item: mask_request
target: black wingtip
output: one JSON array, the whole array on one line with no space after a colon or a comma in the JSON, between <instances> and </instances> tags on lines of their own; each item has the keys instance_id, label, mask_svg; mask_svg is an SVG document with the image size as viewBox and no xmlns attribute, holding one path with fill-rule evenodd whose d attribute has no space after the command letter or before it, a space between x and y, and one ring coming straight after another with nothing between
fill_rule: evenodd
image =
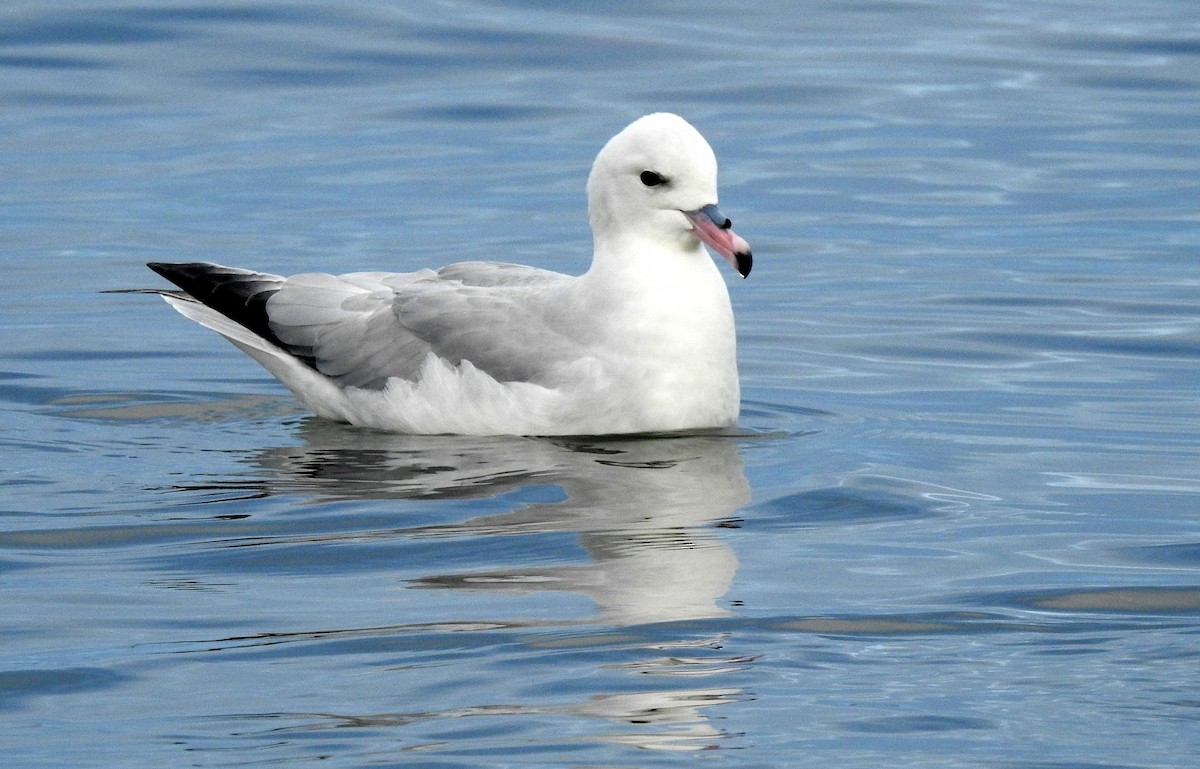
<instances>
[{"instance_id":1,"label":"black wingtip","mask_svg":"<svg viewBox=\"0 0 1200 769\"><path fill-rule=\"evenodd\" d=\"M267 309L267 301L278 291L283 279L277 276L202 262L182 263L148 262L147 267L180 288L187 295L217 311L271 342L287 349L271 329Z\"/></svg>"},{"instance_id":2,"label":"black wingtip","mask_svg":"<svg viewBox=\"0 0 1200 769\"><path fill-rule=\"evenodd\" d=\"M248 277L258 275L249 271L234 269L211 263L203 262L179 263L147 262L148 268L190 293L193 287L197 288L201 293L205 293L204 286L212 287L224 281L216 276L229 275L244 276ZM196 295L196 299L202 299L201 295Z\"/></svg>"}]
</instances>

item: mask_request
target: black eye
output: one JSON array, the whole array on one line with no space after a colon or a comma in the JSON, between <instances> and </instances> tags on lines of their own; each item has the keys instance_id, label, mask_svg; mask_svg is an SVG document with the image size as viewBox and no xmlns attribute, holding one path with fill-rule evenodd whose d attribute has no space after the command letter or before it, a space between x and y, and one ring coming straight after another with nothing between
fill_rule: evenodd
<instances>
[{"instance_id":1,"label":"black eye","mask_svg":"<svg viewBox=\"0 0 1200 769\"><path fill-rule=\"evenodd\" d=\"M666 184L667 180L657 172L647 170L640 173L640 179L643 184L648 187L654 187Z\"/></svg>"}]
</instances>

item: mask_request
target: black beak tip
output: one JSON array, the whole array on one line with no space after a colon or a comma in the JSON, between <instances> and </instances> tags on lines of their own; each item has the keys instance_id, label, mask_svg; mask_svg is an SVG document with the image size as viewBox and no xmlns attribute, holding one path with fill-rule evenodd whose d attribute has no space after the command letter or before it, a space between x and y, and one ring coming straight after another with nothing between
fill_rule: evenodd
<instances>
[{"instance_id":1,"label":"black beak tip","mask_svg":"<svg viewBox=\"0 0 1200 769\"><path fill-rule=\"evenodd\" d=\"M751 252L747 251L736 254L737 265L736 269L743 279L749 275L752 269L753 261Z\"/></svg>"}]
</instances>

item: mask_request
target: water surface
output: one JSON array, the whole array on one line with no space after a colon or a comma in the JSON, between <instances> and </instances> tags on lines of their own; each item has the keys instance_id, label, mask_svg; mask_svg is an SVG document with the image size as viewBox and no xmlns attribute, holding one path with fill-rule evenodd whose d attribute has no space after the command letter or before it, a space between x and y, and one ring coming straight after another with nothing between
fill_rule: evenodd
<instances>
[{"instance_id":1,"label":"water surface","mask_svg":"<svg viewBox=\"0 0 1200 769\"><path fill-rule=\"evenodd\" d=\"M1 444L0 475L0 739L11 767L492 766L1191 767L1200 746L1200 526L1200 271L1200 67L1200 16L1189 2L1013 2L973 5L945 2L689 4L658 2L606 11L548 3L15 3L0 12ZM277 383L229 345L149 297L101 291L159 284L144 261L204 259L276 272L410 268L491 257L579 273L590 255L582 186L595 151L629 120L656 109L680 112L709 137L722 163L722 207L756 249L751 279L728 278L738 318L744 411L736 432L639 440L392 437L310 418Z\"/></svg>"}]
</instances>

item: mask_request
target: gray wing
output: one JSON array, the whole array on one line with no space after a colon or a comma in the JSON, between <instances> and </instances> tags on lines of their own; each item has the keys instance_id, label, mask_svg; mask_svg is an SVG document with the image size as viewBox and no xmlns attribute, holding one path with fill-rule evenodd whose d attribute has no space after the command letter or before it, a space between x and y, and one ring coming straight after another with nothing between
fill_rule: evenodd
<instances>
[{"instance_id":1,"label":"gray wing","mask_svg":"<svg viewBox=\"0 0 1200 769\"><path fill-rule=\"evenodd\" d=\"M271 331L296 355L310 358L317 370L346 386L381 388L392 376L415 381L430 352L454 366L465 360L500 381L549 382L557 366L577 358L581 347L565 322L563 296L573 277L518 265L472 262L409 274L359 273L344 275L306 274L289 277L266 303Z\"/></svg>"},{"instance_id":2,"label":"gray wing","mask_svg":"<svg viewBox=\"0 0 1200 769\"><path fill-rule=\"evenodd\" d=\"M466 286L542 286L549 285L569 276L551 271L522 265L507 263L473 261L452 264L437 270L436 275L441 279L447 281L457 281Z\"/></svg>"}]
</instances>

